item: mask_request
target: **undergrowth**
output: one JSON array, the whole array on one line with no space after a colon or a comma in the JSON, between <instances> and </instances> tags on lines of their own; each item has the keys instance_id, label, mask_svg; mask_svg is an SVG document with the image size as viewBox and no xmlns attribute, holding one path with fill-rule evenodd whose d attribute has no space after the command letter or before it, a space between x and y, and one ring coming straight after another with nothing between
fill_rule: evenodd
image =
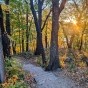
<instances>
[{"instance_id":1,"label":"undergrowth","mask_svg":"<svg viewBox=\"0 0 88 88\"><path fill-rule=\"evenodd\" d=\"M6 75L6 79L4 83L0 85L0 88L28 88L28 86L25 82L24 80L25 72L23 71L21 66L18 60L14 58L9 59L7 58L6 57L5 62Z\"/></svg>"},{"instance_id":2,"label":"undergrowth","mask_svg":"<svg viewBox=\"0 0 88 88\"><path fill-rule=\"evenodd\" d=\"M76 67L86 67L85 61L84 63L82 60L81 61L83 54L83 53L76 50L72 50L70 51L67 49L59 49L59 55L60 63L62 68L67 67L70 69L68 70L72 70L72 71L76 69ZM43 67L46 68L49 63L50 57L50 49L48 48L49 49L45 49L45 52L47 64L44 64L43 66L42 61L42 57L40 56L36 56L32 54L34 53L30 51L28 52L24 52L20 54L22 56L26 58L27 59L29 59L38 64L38 65ZM65 63L65 61L68 57L72 59L74 62L69 63Z\"/></svg>"}]
</instances>

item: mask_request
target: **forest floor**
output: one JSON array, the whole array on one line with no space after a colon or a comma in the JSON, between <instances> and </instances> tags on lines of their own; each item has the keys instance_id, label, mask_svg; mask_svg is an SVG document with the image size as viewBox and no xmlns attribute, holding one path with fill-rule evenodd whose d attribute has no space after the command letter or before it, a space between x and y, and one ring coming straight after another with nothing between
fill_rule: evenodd
<instances>
[{"instance_id":1,"label":"forest floor","mask_svg":"<svg viewBox=\"0 0 88 88\"><path fill-rule=\"evenodd\" d=\"M29 55L28 53L27 56L24 58L21 54L20 56L16 56L14 57L20 59L22 66L23 64L23 69L28 72L30 72L32 77L31 88L88 88L88 79L87 81L88 77L88 69L85 67L81 68L83 67L79 67L77 68L71 67L69 71L68 68L64 67L61 69L56 70L58 71L48 72L44 71L44 68L40 67L41 63L41 62L40 60L36 61L38 60L36 59L40 59L40 56L36 57L34 55L34 57L30 54L30 58L32 59L27 59L29 58L28 54ZM84 73L85 71L85 75ZM35 82L34 80L35 78Z\"/></svg>"}]
</instances>

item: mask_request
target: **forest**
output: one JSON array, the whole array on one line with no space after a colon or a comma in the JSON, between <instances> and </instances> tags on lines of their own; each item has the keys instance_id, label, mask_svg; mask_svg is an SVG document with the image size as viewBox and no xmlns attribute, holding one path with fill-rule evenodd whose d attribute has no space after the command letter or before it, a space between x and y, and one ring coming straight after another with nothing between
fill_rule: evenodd
<instances>
[{"instance_id":1,"label":"forest","mask_svg":"<svg viewBox=\"0 0 88 88\"><path fill-rule=\"evenodd\" d=\"M32 63L33 64L42 67L46 72L50 71L50 72L58 70L56 69L61 69L63 74L77 82L77 86L84 86L78 88L88 88L88 37L88 7L88 0L0 0L0 84L0 88L30 88L27 86L31 86L31 82L27 82L29 78L32 82L34 82L34 78L32 78L31 72L27 72L23 70L23 65L24 64L20 65L20 61ZM75 87L66 87L67 88L77 88ZM43 87L46 88L52 88L50 87ZM41 87L35 87L38 88L43 88ZM59 88L64 88L63 86Z\"/></svg>"}]
</instances>

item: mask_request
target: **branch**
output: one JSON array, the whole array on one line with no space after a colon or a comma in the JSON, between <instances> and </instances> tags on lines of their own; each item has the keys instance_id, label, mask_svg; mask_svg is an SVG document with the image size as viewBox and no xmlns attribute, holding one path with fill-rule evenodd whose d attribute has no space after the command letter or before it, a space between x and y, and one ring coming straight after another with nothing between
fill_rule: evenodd
<instances>
[{"instance_id":1,"label":"branch","mask_svg":"<svg viewBox=\"0 0 88 88\"><path fill-rule=\"evenodd\" d=\"M36 12L33 5L33 0L30 0L30 6L33 16L35 21L37 21L37 17Z\"/></svg>"},{"instance_id":2,"label":"branch","mask_svg":"<svg viewBox=\"0 0 88 88\"><path fill-rule=\"evenodd\" d=\"M87 7L87 4L85 7L84 6L81 12L82 14L84 11Z\"/></svg>"},{"instance_id":3,"label":"branch","mask_svg":"<svg viewBox=\"0 0 88 88\"><path fill-rule=\"evenodd\" d=\"M67 35L63 26L63 23L61 22L59 22L62 27L63 32L64 36L66 39L67 46L69 46L68 36Z\"/></svg>"},{"instance_id":4,"label":"branch","mask_svg":"<svg viewBox=\"0 0 88 88\"><path fill-rule=\"evenodd\" d=\"M30 4L29 3L25 0L26 4Z\"/></svg>"},{"instance_id":5,"label":"branch","mask_svg":"<svg viewBox=\"0 0 88 88\"><path fill-rule=\"evenodd\" d=\"M81 11L79 10L81 9L79 9L77 4L76 4L75 0L73 0L73 1L75 5L77 10L80 14L84 12L84 11L87 7L87 4L85 7L84 5Z\"/></svg>"},{"instance_id":6,"label":"branch","mask_svg":"<svg viewBox=\"0 0 88 88\"><path fill-rule=\"evenodd\" d=\"M45 20L42 28L41 31L43 30L48 19L51 13L52 9L51 8Z\"/></svg>"},{"instance_id":7,"label":"branch","mask_svg":"<svg viewBox=\"0 0 88 88\"><path fill-rule=\"evenodd\" d=\"M73 1L78 12L81 13L81 12L76 2L74 1L76 0L71 0Z\"/></svg>"},{"instance_id":8,"label":"branch","mask_svg":"<svg viewBox=\"0 0 88 88\"><path fill-rule=\"evenodd\" d=\"M65 4L67 0L62 0L61 4L59 8L60 12L59 10L59 15L61 12L64 8Z\"/></svg>"},{"instance_id":9,"label":"branch","mask_svg":"<svg viewBox=\"0 0 88 88\"><path fill-rule=\"evenodd\" d=\"M49 5L50 2L47 2L49 3L45 3L47 4L43 6L42 10L43 10L48 7L46 6ZM50 6L51 8L51 5Z\"/></svg>"},{"instance_id":10,"label":"branch","mask_svg":"<svg viewBox=\"0 0 88 88\"><path fill-rule=\"evenodd\" d=\"M77 10L80 14L78 18L78 22L82 16L83 13L87 7L88 6L83 6L82 10L80 10L75 0L73 0L74 3Z\"/></svg>"},{"instance_id":11,"label":"branch","mask_svg":"<svg viewBox=\"0 0 88 88\"><path fill-rule=\"evenodd\" d=\"M32 22L33 16L30 22L29 31L30 31L32 24ZM29 34L28 32L28 36L29 38Z\"/></svg>"},{"instance_id":12,"label":"branch","mask_svg":"<svg viewBox=\"0 0 88 88\"><path fill-rule=\"evenodd\" d=\"M42 5L43 5L44 1L45 0L40 0Z\"/></svg>"}]
</instances>

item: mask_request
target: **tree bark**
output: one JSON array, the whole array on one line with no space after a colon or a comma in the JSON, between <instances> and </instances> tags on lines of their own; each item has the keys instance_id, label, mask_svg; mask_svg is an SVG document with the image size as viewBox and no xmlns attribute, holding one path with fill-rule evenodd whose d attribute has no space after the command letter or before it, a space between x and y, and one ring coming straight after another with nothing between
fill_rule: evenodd
<instances>
[{"instance_id":1,"label":"tree bark","mask_svg":"<svg viewBox=\"0 0 88 88\"><path fill-rule=\"evenodd\" d=\"M3 83L5 80L5 71L4 62L3 51L2 44L1 31L1 26L0 28L0 83Z\"/></svg>"},{"instance_id":2,"label":"tree bark","mask_svg":"<svg viewBox=\"0 0 88 88\"><path fill-rule=\"evenodd\" d=\"M42 39L42 33L41 35L42 31L41 27L42 23L42 7L43 3L41 2L44 0L38 0L38 20L37 18L38 25L37 30L41 31L40 32L40 33ZM39 32L37 35L37 41L36 39L37 45L36 46L35 55L39 55L43 53L39 50L41 50L40 43L39 45L40 41L38 38ZM45 49L42 49L42 51L43 50ZM41 46L42 46L42 45L41 44ZM43 51L43 52L44 52L45 51Z\"/></svg>"},{"instance_id":3,"label":"tree bark","mask_svg":"<svg viewBox=\"0 0 88 88\"><path fill-rule=\"evenodd\" d=\"M3 51L4 57L7 57L5 56L10 57L10 39L9 39L7 34L4 29L3 19L3 15L1 5L0 8L0 19L1 31L2 39Z\"/></svg>"},{"instance_id":4,"label":"tree bark","mask_svg":"<svg viewBox=\"0 0 88 88\"><path fill-rule=\"evenodd\" d=\"M59 14L58 10L59 6L58 0L53 0L52 3L53 4L52 11L52 26L51 39L50 53L50 61L48 67L47 66L46 70L54 70L60 67L60 64L58 54L58 31L59 27L58 23L59 25L58 19L59 21Z\"/></svg>"},{"instance_id":5,"label":"tree bark","mask_svg":"<svg viewBox=\"0 0 88 88\"><path fill-rule=\"evenodd\" d=\"M79 51L83 50L82 49L83 41L83 35L82 33L81 38L79 47Z\"/></svg>"},{"instance_id":6,"label":"tree bark","mask_svg":"<svg viewBox=\"0 0 88 88\"><path fill-rule=\"evenodd\" d=\"M41 49L40 44L40 40L38 38L38 33L37 35L36 45L36 49L34 53L36 55L40 55L41 54L41 50L40 47Z\"/></svg>"},{"instance_id":7,"label":"tree bark","mask_svg":"<svg viewBox=\"0 0 88 88\"><path fill-rule=\"evenodd\" d=\"M21 37L20 32L21 34L20 25L20 13L18 13L18 17L19 27L19 42L20 54L21 52Z\"/></svg>"},{"instance_id":8,"label":"tree bark","mask_svg":"<svg viewBox=\"0 0 88 88\"><path fill-rule=\"evenodd\" d=\"M74 36L74 34L70 36L72 37L69 39L68 38L68 37L63 27L63 25L60 21L60 23L62 26L63 32L66 39L66 41L68 49L71 49L72 47L73 42L75 34Z\"/></svg>"},{"instance_id":9,"label":"tree bark","mask_svg":"<svg viewBox=\"0 0 88 88\"><path fill-rule=\"evenodd\" d=\"M80 43L79 48L80 52L82 50L83 42L84 33L86 28L86 21L84 27L84 28L82 32Z\"/></svg>"},{"instance_id":10,"label":"tree bark","mask_svg":"<svg viewBox=\"0 0 88 88\"><path fill-rule=\"evenodd\" d=\"M33 0L30 0L30 4L32 13L34 18L35 28L36 26L37 38L37 45L35 53L35 55L39 55L37 54L41 55L40 54L42 55L42 60L43 64L46 63L46 60L43 46L42 42L42 38L41 27L41 22L40 24L41 20L41 16L39 19L38 21L37 17L33 4ZM42 1L39 0L41 3L43 0ZM39 14L41 15L41 13Z\"/></svg>"},{"instance_id":11,"label":"tree bark","mask_svg":"<svg viewBox=\"0 0 88 88\"><path fill-rule=\"evenodd\" d=\"M30 4L32 8L31 9L33 11L33 14L35 14L34 16L36 17L34 17L34 20L36 20L38 24L39 28L41 32L40 33L42 32L43 29L44 29L46 23L48 18L48 19L51 12L51 8L45 20L43 26L42 26L42 6L43 6L44 0L38 0L38 14L36 14L34 7L32 3L33 3L33 0L32 1L30 0L30 2L32 2L32 3ZM41 51L39 51L40 50L40 47L38 47L39 45L36 45L36 50L35 50L35 53L37 55L37 52L39 56L41 54ZM36 40L36 43L38 40ZM35 18L37 18L35 19ZM41 36L43 36L41 35ZM38 39L38 38L37 38ZM37 44L38 44L38 43Z\"/></svg>"},{"instance_id":12,"label":"tree bark","mask_svg":"<svg viewBox=\"0 0 88 88\"><path fill-rule=\"evenodd\" d=\"M32 19L34 18L31 19L29 27L28 26L28 14L26 14L26 27L27 25L26 34L26 51L30 50L29 49L29 43L28 40L29 42L29 37L30 31L32 24Z\"/></svg>"},{"instance_id":13,"label":"tree bark","mask_svg":"<svg viewBox=\"0 0 88 88\"><path fill-rule=\"evenodd\" d=\"M73 34L70 39L70 40L67 45L68 45L68 49L72 49L72 45L74 40L75 35Z\"/></svg>"},{"instance_id":14,"label":"tree bark","mask_svg":"<svg viewBox=\"0 0 88 88\"><path fill-rule=\"evenodd\" d=\"M3 14L2 13L1 4L0 6L0 83L3 83L5 80L5 70L4 61L3 52L2 39L2 35L1 37L2 33L1 32L5 31L4 30L3 21L2 23L3 19Z\"/></svg>"},{"instance_id":15,"label":"tree bark","mask_svg":"<svg viewBox=\"0 0 88 88\"><path fill-rule=\"evenodd\" d=\"M45 47L47 48L48 47L47 44L47 33L45 36Z\"/></svg>"},{"instance_id":16,"label":"tree bark","mask_svg":"<svg viewBox=\"0 0 88 88\"><path fill-rule=\"evenodd\" d=\"M61 68L58 54L58 34L59 26L59 22L58 22L60 14L64 7L66 0L62 0L62 2L60 8L59 7L59 1L57 0L52 0L52 26L51 39L50 53L50 60L49 64L46 68L46 71L55 70L58 68Z\"/></svg>"},{"instance_id":17,"label":"tree bark","mask_svg":"<svg viewBox=\"0 0 88 88\"><path fill-rule=\"evenodd\" d=\"M10 20L9 11L7 9L6 14L6 30L8 34L9 36L10 34ZM5 0L6 5L9 5L9 0Z\"/></svg>"},{"instance_id":18,"label":"tree bark","mask_svg":"<svg viewBox=\"0 0 88 88\"><path fill-rule=\"evenodd\" d=\"M17 54L16 53L16 42L14 41L12 41L12 45L13 55Z\"/></svg>"},{"instance_id":19,"label":"tree bark","mask_svg":"<svg viewBox=\"0 0 88 88\"><path fill-rule=\"evenodd\" d=\"M28 31L29 33L28 28L28 9L27 7L26 16L26 51L30 50L29 49L29 44L28 46L29 42L28 44L29 35ZM26 4L27 4L27 3L26 2Z\"/></svg>"},{"instance_id":20,"label":"tree bark","mask_svg":"<svg viewBox=\"0 0 88 88\"><path fill-rule=\"evenodd\" d=\"M24 52L24 35L23 37L24 33L23 32L22 37L22 52Z\"/></svg>"},{"instance_id":21,"label":"tree bark","mask_svg":"<svg viewBox=\"0 0 88 88\"><path fill-rule=\"evenodd\" d=\"M6 12L6 31L8 35L12 35L10 33L10 18L9 9L7 9ZM10 57L10 40L8 43L9 48L8 49L8 53ZM5 0L5 4L8 5L9 5L9 0Z\"/></svg>"},{"instance_id":22,"label":"tree bark","mask_svg":"<svg viewBox=\"0 0 88 88\"><path fill-rule=\"evenodd\" d=\"M47 39L48 41L47 36L47 25L49 24L46 24L45 36L45 45L46 49L48 46L47 43L48 45Z\"/></svg>"}]
</instances>

